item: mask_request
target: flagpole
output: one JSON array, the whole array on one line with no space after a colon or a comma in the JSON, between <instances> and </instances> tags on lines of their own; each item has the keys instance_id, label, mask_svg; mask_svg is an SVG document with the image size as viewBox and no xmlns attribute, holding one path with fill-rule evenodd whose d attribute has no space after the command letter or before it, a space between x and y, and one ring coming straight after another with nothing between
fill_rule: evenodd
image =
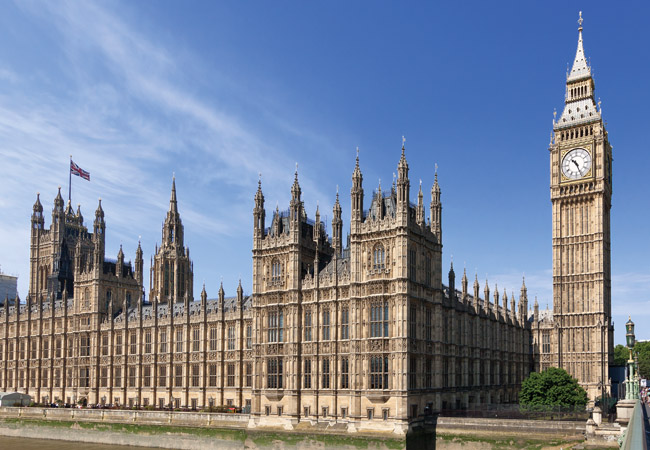
<instances>
[{"instance_id":1,"label":"flagpole","mask_svg":"<svg viewBox=\"0 0 650 450\"><path fill-rule=\"evenodd\" d=\"M71 168L70 170L72 163L72 155L70 155L70 164L68 169L69 175L69 203L71 200Z\"/></svg>"}]
</instances>

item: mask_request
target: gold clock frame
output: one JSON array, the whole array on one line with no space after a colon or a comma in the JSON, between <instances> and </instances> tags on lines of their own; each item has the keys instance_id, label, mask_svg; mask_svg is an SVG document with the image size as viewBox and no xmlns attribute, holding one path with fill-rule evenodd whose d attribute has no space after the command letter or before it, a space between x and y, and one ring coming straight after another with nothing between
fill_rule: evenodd
<instances>
[{"instance_id":1,"label":"gold clock frame","mask_svg":"<svg viewBox=\"0 0 650 450\"><path fill-rule=\"evenodd\" d=\"M578 183L590 178L594 178L593 172L594 172L595 161L594 158L593 145L582 145L578 144L561 150L558 168L559 168L560 180L561 183ZM588 172L584 176L577 179L572 179L565 176L562 167L562 163L566 155L573 150L581 148L588 152L591 158L592 163Z\"/></svg>"}]
</instances>

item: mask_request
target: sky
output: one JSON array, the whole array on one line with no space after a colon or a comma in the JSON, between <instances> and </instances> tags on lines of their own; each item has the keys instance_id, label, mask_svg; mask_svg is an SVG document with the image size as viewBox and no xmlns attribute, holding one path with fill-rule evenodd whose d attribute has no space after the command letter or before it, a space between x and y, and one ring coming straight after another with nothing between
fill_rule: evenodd
<instances>
[{"instance_id":1,"label":"sky","mask_svg":"<svg viewBox=\"0 0 650 450\"><path fill-rule=\"evenodd\" d=\"M168 208L172 174L176 180L179 209L185 228L185 241L194 262L194 290L197 296L204 282L209 297L216 297L221 280L227 295L234 295L239 278L247 294L252 290L253 199L260 172L269 222L274 208L287 209L296 165L306 210L312 219L318 204L329 231L334 198L339 188L345 230L349 228L351 176L358 146L366 199L379 184L391 185L405 136L413 202L421 179L427 205L436 163L443 201L443 262L445 276L452 258L459 279L464 266L469 276L518 294L524 274L531 304L536 295L541 308L552 307L551 205L548 145L554 110L563 111L567 63L572 63L577 45L578 11L583 11L584 47L590 62L614 154L611 224L612 260L612 307L616 343L623 343L628 315L636 322L637 339L650 339L650 255L647 171L650 165L647 137L650 114L648 35L640 18L650 15L650 2L511 2L350 2L12 1L0 0L0 266L3 272L18 276L19 296L26 297L29 274L29 222L36 193L40 192L48 228L58 185L67 197L69 157L91 174L91 181L72 179L72 207L78 204L90 228L99 197L107 218L106 257L115 258L121 244L128 259L134 259L139 238L144 249L146 274Z\"/></svg>"}]
</instances>

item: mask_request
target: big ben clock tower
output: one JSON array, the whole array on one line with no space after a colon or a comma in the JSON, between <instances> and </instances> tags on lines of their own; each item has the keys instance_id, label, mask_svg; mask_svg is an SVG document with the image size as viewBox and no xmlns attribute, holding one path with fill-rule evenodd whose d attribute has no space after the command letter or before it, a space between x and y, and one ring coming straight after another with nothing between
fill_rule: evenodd
<instances>
[{"instance_id":1,"label":"big ben clock tower","mask_svg":"<svg viewBox=\"0 0 650 450\"><path fill-rule=\"evenodd\" d=\"M580 13L578 45L571 71L567 75L564 111L554 124L550 148L553 266L553 320L551 365L563 368L579 381L593 400L608 391L608 367L613 349L613 329L611 322L610 216L612 189L612 150L604 124L599 100L597 106L594 95L595 86L590 67L584 54L582 34L582 18Z\"/></svg>"}]
</instances>

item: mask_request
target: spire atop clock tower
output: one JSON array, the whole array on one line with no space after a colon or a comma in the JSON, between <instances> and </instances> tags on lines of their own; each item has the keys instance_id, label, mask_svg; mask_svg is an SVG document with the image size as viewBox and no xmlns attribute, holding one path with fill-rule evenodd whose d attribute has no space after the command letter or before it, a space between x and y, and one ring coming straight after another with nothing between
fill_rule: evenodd
<instances>
[{"instance_id":1,"label":"spire atop clock tower","mask_svg":"<svg viewBox=\"0 0 650 450\"><path fill-rule=\"evenodd\" d=\"M588 64L583 47L582 26L582 16L580 11L578 44L575 57L571 71L567 73L565 101L564 111L558 120L554 122L554 130L570 127L581 124L598 121L601 119L601 115L596 106L594 95L595 87L590 65Z\"/></svg>"}]
</instances>

